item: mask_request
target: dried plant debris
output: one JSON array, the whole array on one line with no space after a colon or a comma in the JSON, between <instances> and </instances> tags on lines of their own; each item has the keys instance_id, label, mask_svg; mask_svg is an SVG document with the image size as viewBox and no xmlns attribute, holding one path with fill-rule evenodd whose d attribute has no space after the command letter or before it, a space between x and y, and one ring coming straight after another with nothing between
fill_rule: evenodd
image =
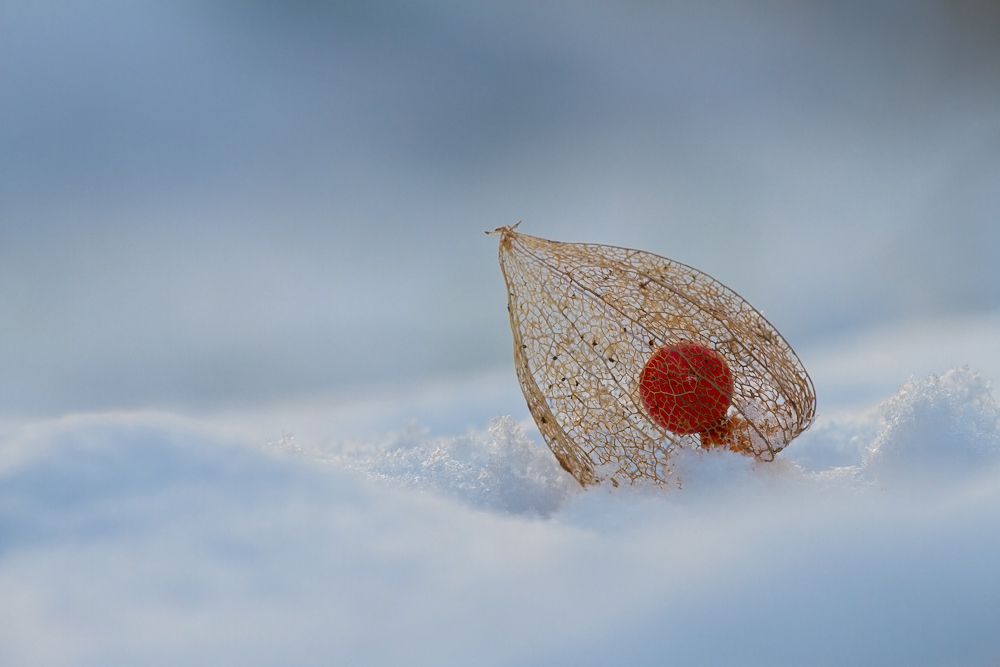
<instances>
[{"instance_id":1,"label":"dried plant debris","mask_svg":"<svg viewBox=\"0 0 1000 667\"><path fill-rule=\"evenodd\" d=\"M583 485L648 480L663 484L671 479L671 453L682 447L725 447L767 462L812 423L816 395L809 377L792 349L764 317L736 293L696 269L647 252L597 244L560 243L517 233L514 226L498 228L500 262L507 286L516 370L524 396L541 433L561 465Z\"/></svg>"}]
</instances>

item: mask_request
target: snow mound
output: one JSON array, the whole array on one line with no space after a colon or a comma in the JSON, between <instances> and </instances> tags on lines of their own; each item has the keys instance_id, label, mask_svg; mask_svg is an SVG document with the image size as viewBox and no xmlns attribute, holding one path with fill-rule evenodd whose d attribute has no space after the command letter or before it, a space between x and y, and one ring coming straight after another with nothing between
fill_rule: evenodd
<instances>
[{"instance_id":1,"label":"snow mound","mask_svg":"<svg viewBox=\"0 0 1000 667\"><path fill-rule=\"evenodd\" d=\"M1000 450L1000 420L989 382L967 367L950 369L941 376L932 375L920 380L909 380L880 407L886 425L868 447L863 458L863 467L879 481L916 477L969 474L996 464Z\"/></svg>"},{"instance_id":2,"label":"snow mound","mask_svg":"<svg viewBox=\"0 0 1000 667\"><path fill-rule=\"evenodd\" d=\"M560 467L548 449L532 442L511 417L495 417L486 432L471 432L455 437L430 437L425 430L411 427L394 435L374 451L356 451L341 459L350 467L360 471L370 478L393 482L410 487L425 487L459 499L477 508L520 514L548 516L555 512L571 494L580 488L574 479Z\"/></svg>"},{"instance_id":3,"label":"snow mound","mask_svg":"<svg viewBox=\"0 0 1000 667\"><path fill-rule=\"evenodd\" d=\"M414 489L425 489L453 498L478 509L515 514L549 517L562 510L569 499L584 490L570 474L563 470L548 448L531 440L520 425L509 416L494 417L486 432L472 431L456 437L436 437L414 423L402 430L388 435L379 442L356 443L331 456L299 448L292 438L272 445L288 451L303 454L361 472L369 479L391 483ZM729 488L747 488L801 472L794 464L786 461L762 464L749 457L722 449L712 450L679 450L674 457L674 474L669 484L661 486L644 479L615 487L608 483L589 488L591 495L632 497L659 496L666 489L683 489L687 495L701 496Z\"/></svg>"},{"instance_id":4,"label":"snow mound","mask_svg":"<svg viewBox=\"0 0 1000 667\"><path fill-rule=\"evenodd\" d=\"M1000 463L1000 416L988 381L964 366L918 380L911 379L877 409L820 417L815 427L791 444L774 463L763 463L726 450L680 450L673 455L674 475L666 488L684 492L672 502L696 502L730 492L739 494L799 485L816 488L905 487L905 481L948 478L954 483ZM369 479L453 498L472 508L509 514L549 517L564 509L567 501L583 490L558 464L548 448L532 440L515 420L507 416L494 418L486 431L471 431L459 436L434 436L414 422L403 429L370 441L337 444L326 450L301 448L290 435L270 444L275 448L359 472ZM642 497L662 494L663 488L641 483L614 488L605 484L586 495Z\"/></svg>"}]
</instances>

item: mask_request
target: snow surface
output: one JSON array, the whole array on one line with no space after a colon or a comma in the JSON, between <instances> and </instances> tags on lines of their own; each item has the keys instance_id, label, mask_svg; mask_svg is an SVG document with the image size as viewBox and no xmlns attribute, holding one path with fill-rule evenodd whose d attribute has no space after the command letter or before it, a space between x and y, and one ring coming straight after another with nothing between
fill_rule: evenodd
<instances>
[{"instance_id":1,"label":"snow surface","mask_svg":"<svg viewBox=\"0 0 1000 667\"><path fill-rule=\"evenodd\" d=\"M758 464L738 454L691 452L678 457L679 488L579 489L540 444L521 407L466 431L453 411L479 416L477 401L505 406L516 400L516 385L493 378L425 389L395 403L378 396L337 410L302 403L272 411L190 416L138 412L77 415L0 424L0 660L3 665L386 665L605 665L994 665L1000 660L995 621L1000 615L1000 424L988 380L964 366L909 380L879 404L823 411L823 384L819 382L820 418L775 464ZM432 405L452 432L397 420L408 411L434 423ZM396 422L397 428L366 436L360 427ZM289 430L264 437L277 414Z\"/></svg>"}]
</instances>

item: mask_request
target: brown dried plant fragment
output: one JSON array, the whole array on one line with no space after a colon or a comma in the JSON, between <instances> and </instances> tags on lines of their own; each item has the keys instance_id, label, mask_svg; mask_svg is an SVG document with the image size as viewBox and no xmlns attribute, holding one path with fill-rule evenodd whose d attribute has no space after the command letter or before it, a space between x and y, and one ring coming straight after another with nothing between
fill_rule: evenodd
<instances>
[{"instance_id":1,"label":"brown dried plant fragment","mask_svg":"<svg viewBox=\"0 0 1000 667\"><path fill-rule=\"evenodd\" d=\"M495 230L500 236L499 260L507 286L516 371L526 402L544 438L562 466L583 485L609 481L614 485L646 479L662 484L671 478L671 454L676 448L724 446L767 462L811 424L815 410L815 392L810 378L792 349L766 319L735 292L698 270L648 252L595 244L559 243L515 232L516 225ZM653 422L639 395L639 379L647 362L660 347L686 345L687 340L721 354L732 374L732 400L722 421L700 433L678 434Z\"/></svg>"}]
</instances>

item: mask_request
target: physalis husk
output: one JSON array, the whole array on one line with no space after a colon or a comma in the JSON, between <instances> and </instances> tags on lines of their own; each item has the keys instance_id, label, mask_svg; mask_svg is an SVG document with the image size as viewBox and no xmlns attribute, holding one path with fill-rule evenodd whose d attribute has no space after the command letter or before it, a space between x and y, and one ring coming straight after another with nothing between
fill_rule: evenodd
<instances>
[{"instance_id":1,"label":"physalis husk","mask_svg":"<svg viewBox=\"0 0 1000 667\"><path fill-rule=\"evenodd\" d=\"M544 438L562 466L582 484L634 482L645 478L661 483L671 479L671 452L680 447L727 447L767 462L810 425L815 413L815 392L810 378L792 349L766 319L735 292L698 270L648 252L612 246L555 242L515 232L516 225L495 230L500 236L499 258L507 286L517 376L530 410Z\"/></svg>"}]
</instances>

